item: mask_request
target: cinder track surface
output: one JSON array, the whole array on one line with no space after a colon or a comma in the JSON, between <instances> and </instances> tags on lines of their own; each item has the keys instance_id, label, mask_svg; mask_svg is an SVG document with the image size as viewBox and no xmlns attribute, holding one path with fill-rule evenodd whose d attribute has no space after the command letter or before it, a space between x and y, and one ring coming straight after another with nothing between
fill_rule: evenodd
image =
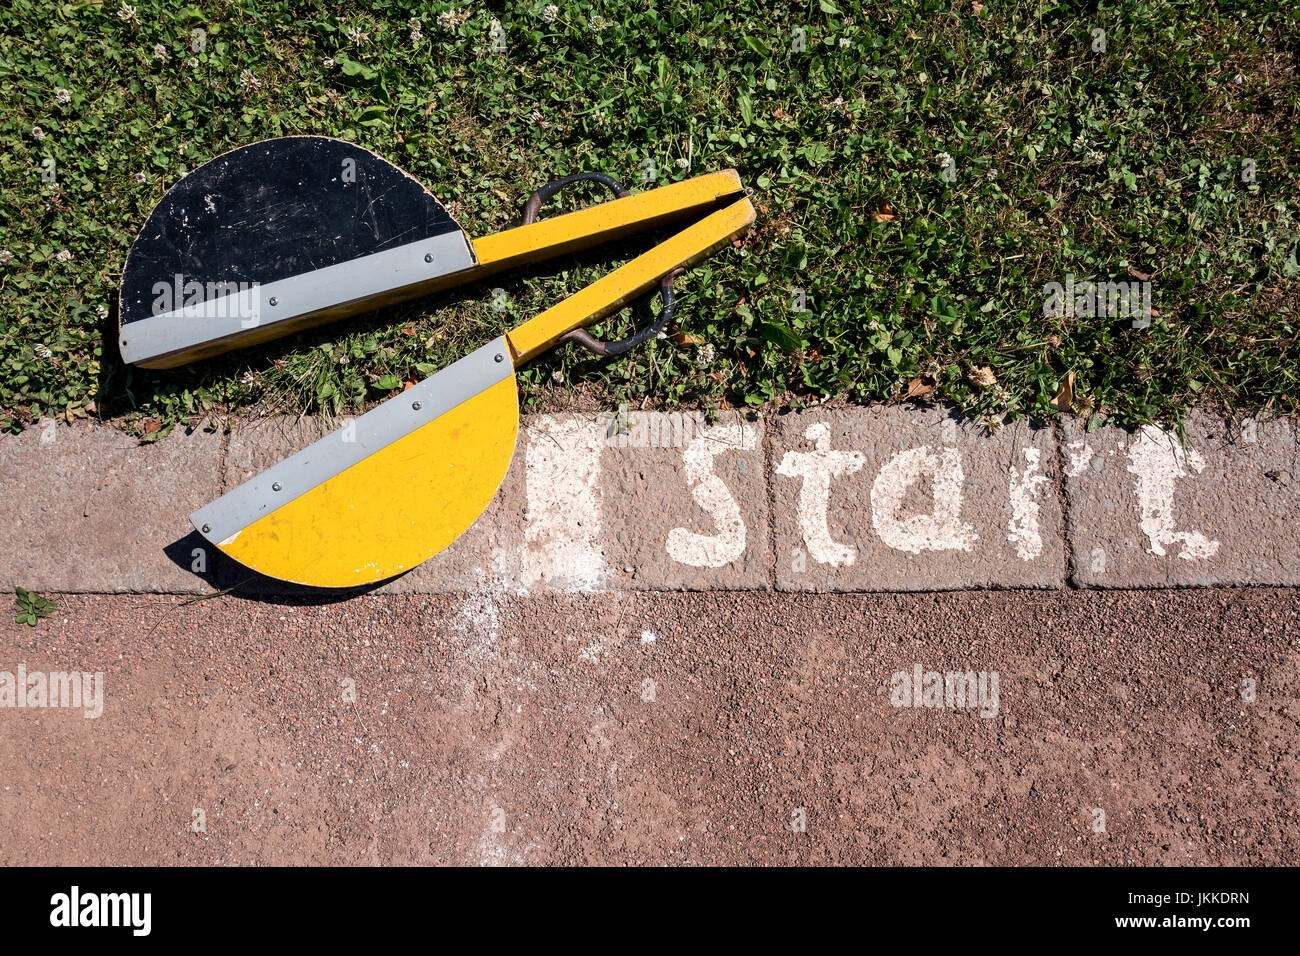
<instances>
[{"instance_id":1,"label":"cinder track surface","mask_svg":"<svg viewBox=\"0 0 1300 956\"><path fill-rule=\"evenodd\" d=\"M1300 705L1300 591L1262 588L1130 591L975 591L934 594L623 593L517 598L503 594L366 596L331 605L280 604L227 597L187 604L168 596L67 596L38 628L0 623L0 669L103 671L104 715L88 720L79 711L0 708L0 864L752 863L985 864L1242 864L1294 862L1300 849L1296 715ZM892 677L922 669L998 673L997 715L986 719L973 709L892 706ZM1255 701L1242 700L1245 680L1254 681Z\"/></svg>"}]
</instances>

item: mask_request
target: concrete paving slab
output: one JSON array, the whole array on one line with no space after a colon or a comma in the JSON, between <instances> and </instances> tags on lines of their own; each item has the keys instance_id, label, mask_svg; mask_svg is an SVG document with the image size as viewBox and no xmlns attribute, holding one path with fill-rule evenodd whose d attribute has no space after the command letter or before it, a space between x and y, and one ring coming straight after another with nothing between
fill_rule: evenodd
<instances>
[{"instance_id":1,"label":"concrete paving slab","mask_svg":"<svg viewBox=\"0 0 1300 956\"><path fill-rule=\"evenodd\" d=\"M524 595L534 592L605 590L622 586L605 557L601 525L603 491L599 484L602 426L596 415L522 416L512 463L493 502L466 536L475 535L481 543L471 593L500 592Z\"/></svg>"},{"instance_id":2,"label":"concrete paving slab","mask_svg":"<svg viewBox=\"0 0 1300 956\"><path fill-rule=\"evenodd\" d=\"M625 416L612 413L529 416L522 423L516 458L498 496L499 505L484 517L491 555L486 577L493 588L519 593L664 589L744 589L768 587L770 550L760 422L733 415L711 424L693 413L636 413Z\"/></svg>"},{"instance_id":3,"label":"concrete paving slab","mask_svg":"<svg viewBox=\"0 0 1300 956\"><path fill-rule=\"evenodd\" d=\"M850 591L941 590L968 587L1061 587L1066 573L1066 525L1073 584L1106 587L1300 583L1300 447L1295 424L1285 420L1230 423L1198 411L1189 418L1187 449L1154 428L1134 434L1107 428L1087 435L1082 422L1061 419L1059 449L1052 430L1019 423L991 436L945 409L875 408L819 410L764 420L733 414L711 424L689 413L527 415L505 483L483 516L447 550L377 590L389 593L553 593L558 591L762 589ZM188 526L188 513L321 436L327 428L315 419L273 418L238 424L230 435L179 432L146 447L111 426L40 424L17 436L0 436L0 587L73 592L202 592L239 583L243 595L296 593L289 585L260 578L211 549Z\"/></svg>"},{"instance_id":4,"label":"concrete paving slab","mask_svg":"<svg viewBox=\"0 0 1300 956\"><path fill-rule=\"evenodd\" d=\"M1064 583L1065 559L1060 502L1055 490L1055 447L1051 430L1019 423L993 435L943 408L876 407L863 409L816 410L778 417L770 455L777 588L781 590L874 591L939 590L968 587L1059 587Z\"/></svg>"},{"instance_id":5,"label":"concrete paving slab","mask_svg":"<svg viewBox=\"0 0 1300 956\"><path fill-rule=\"evenodd\" d=\"M767 488L764 471L764 429L762 421L733 411L710 424L702 413L640 413L630 413L625 422L607 419L614 427L601 457L603 500L602 528L606 559L623 575L622 586L635 589L694 590L721 589L766 589L770 587L771 550Z\"/></svg>"},{"instance_id":6,"label":"concrete paving slab","mask_svg":"<svg viewBox=\"0 0 1300 956\"><path fill-rule=\"evenodd\" d=\"M324 421L315 417L277 416L237 422L231 429L226 455L223 463L221 494L231 490L297 451L322 437L331 430Z\"/></svg>"},{"instance_id":7,"label":"concrete paving slab","mask_svg":"<svg viewBox=\"0 0 1300 956\"><path fill-rule=\"evenodd\" d=\"M1188 418L1185 444L1175 435L1150 426L1135 433L1107 427L1087 434L1082 421L1067 420L1062 436L1071 561L1071 581L1082 587L1147 587L1270 584L1300 585L1300 451L1295 424L1282 419L1234 423L1196 410Z\"/></svg>"},{"instance_id":8,"label":"concrete paving slab","mask_svg":"<svg viewBox=\"0 0 1300 956\"><path fill-rule=\"evenodd\" d=\"M0 587L65 592L154 592L187 593L210 591L210 569L203 555L194 555L185 542L193 531L186 516L217 493L223 436L215 432L176 430L156 443L145 445L116 429L84 423L70 427L47 421L0 441Z\"/></svg>"}]
</instances>

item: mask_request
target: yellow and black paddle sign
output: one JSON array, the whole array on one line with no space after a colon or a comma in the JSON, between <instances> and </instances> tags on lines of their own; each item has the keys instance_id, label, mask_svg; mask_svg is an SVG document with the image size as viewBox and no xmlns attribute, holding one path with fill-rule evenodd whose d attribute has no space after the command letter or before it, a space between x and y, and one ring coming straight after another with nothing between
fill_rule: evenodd
<instances>
[{"instance_id":1,"label":"yellow and black paddle sign","mask_svg":"<svg viewBox=\"0 0 1300 956\"><path fill-rule=\"evenodd\" d=\"M546 185L529 200L520 227L472 240L416 180L381 158L352 144L323 137L286 137L246 146L212 160L177 183L152 212L128 255L122 278L120 347L125 361L154 369L172 367L313 326L658 227L682 225L674 235L542 313L195 512L190 519L208 542L261 574L302 585L339 588L365 585L405 572L443 549L474 523L498 489L511 461L519 424L514 369L562 341L576 341L600 355L618 354L654 336L672 317L672 276L744 233L756 216L734 169L633 195L602 174L580 173ZM619 343L600 342L584 329L657 288L665 301L656 324ZM542 201L576 180L596 180L613 190L616 199L551 219L535 221Z\"/></svg>"}]
</instances>

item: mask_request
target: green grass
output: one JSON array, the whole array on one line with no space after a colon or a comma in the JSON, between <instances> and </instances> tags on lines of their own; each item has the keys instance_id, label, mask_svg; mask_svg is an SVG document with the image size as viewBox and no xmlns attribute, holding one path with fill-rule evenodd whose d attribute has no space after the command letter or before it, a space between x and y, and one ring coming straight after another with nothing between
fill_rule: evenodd
<instances>
[{"instance_id":1,"label":"green grass","mask_svg":"<svg viewBox=\"0 0 1300 956\"><path fill-rule=\"evenodd\" d=\"M420 377L587 283L631 248L492 279L510 295L506 313L491 310L488 287L474 287L175 371L125 369L116 351L116 288L127 247L153 205L183 173L225 150L269 136L310 132L344 137L379 153L427 183L473 236L513 224L528 193L550 178L580 169L602 170L644 189L639 173L653 160L659 184L734 165L753 188L760 219L741 251L724 249L681 281L679 334L609 362L563 347L520 372L526 408L619 403L797 406L827 397L863 402L897 399L913 384L986 420L1051 413L1065 376L1073 374L1074 410L1125 423L1175 419L1193 403L1295 412L1300 395L1298 216L1300 6L1289 0L1213 4L1140 0L1112 5L986 1L977 17L971 3L719 2L610 5L566 1L549 23L542 2L463 6L449 30L438 19L457 6L418 3L422 37L411 40L406 4L211 0L186 7L141 1L130 23L115 4L9 1L0 29L1 248L13 257L0 268L0 428L16 430L42 415L111 417L147 437L252 408L343 413L384 397L394 382ZM1150 273L1157 317L1146 330L1112 318L1044 318L1044 284L1065 279L1120 280ZM491 52L491 19L500 20L508 50ZM602 331L626 335L635 322L627 311ZM55 160L57 193L40 179L45 159ZM790 52L793 27L807 29L807 51ZM1106 51L1093 51L1093 27L1106 29ZM206 50L192 52L192 30L206 30ZM954 181L941 176L940 155L954 159ZM1258 170L1253 184L1239 175L1245 158ZM807 311L793 309L794 289L805 289Z\"/></svg>"}]
</instances>

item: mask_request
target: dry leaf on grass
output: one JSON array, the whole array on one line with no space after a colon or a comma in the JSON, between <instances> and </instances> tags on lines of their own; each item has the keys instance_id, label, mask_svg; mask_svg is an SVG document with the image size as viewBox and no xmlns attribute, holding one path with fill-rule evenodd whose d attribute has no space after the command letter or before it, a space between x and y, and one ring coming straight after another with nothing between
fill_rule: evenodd
<instances>
[{"instance_id":1,"label":"dry leaf on grass","mask_svg":"<svg viewBox=\"0 0 1300 956\"><path fill-rule=\"evenodd\" d=\"M934 390L935 386L935 380L930 376L921 376L912 380L909 384L906 392L902 398L907 399L923 396Z\"/></svg>"},{"instance_id":2,"label":"dry leaf on grass","mask_svg":"<svg viewBox=\"0 0 1300 956\"><path fill-rule=\"evenodd\" d=\"M883 223L890 222L896 219L896 214L891 205L886 201L880 203L872 212L872 218L875 223Z\"/></svg>"},{"instance_id":3,"label":"dry leaf on grass","mask_svg":"<svg viewBox=\"0 0 1300 956\"><path fill-rule=\"evenodd\" d=\"M997 381L995 376L990 367L973 367L968 374L968 380L973 386L980 387L986 387L995 385Z\"/></svg>"},{"instance_id":4,"label":"dry leaf on grass","mask_svg":"<svg viewBox=\"0 0 1300 956\"><path fill-rule=\"evenodd\" d=\"M680 346L704 344L706 340L702 337L691 333L678 332L670 337L673 343Z\"/></svg>"},{"instance_id":5,"label":"dry leaf on grass","mask_svg":"<svg viewBox=\"0 0 1300 956\"><path fill-rule=\"evenodd\" d=\"M1065 375L1056 396L1049 402L1061 411L1068 411L1073 407L1074 401L1073 385L1074 379L1074 374L1072 370Z\"/></svg>"}]
</instances>

